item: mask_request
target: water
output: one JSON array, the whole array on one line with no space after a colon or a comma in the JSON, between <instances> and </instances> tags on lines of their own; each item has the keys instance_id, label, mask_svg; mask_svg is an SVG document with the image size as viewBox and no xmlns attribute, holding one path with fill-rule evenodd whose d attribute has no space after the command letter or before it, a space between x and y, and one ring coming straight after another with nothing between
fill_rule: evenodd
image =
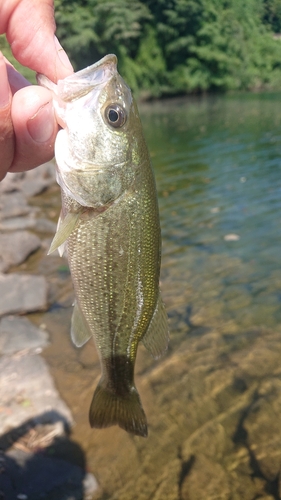
<instances>
[{"instance_id":1,"label":"water","mask_svg":"<svg viewBox=\"0 0 281 500\"><path fill-rule=\"evenodd\" d=\"M271 95L247 95L238 97L213 97L148 105L143 111L143 120L148 143L152 154L158 187L163 237L163 279L174 274L181 275L183 291L187 286L192 288L195 295L188 304L195 309L204 302L206 308L215 298L221 302L217 315L221 320L232 319L242 327L262 323L272 326L280 323L280 246L281 198L280 123L281 117L278 107L278 97Z\"/></svg>"},{"instance_id":2,"label":"water","mask_svg":"<svg viewBox=\"0 0 281 500\"><path fill-rule=\"evenodd\" d=\"M141 115L154 166L159 197L163 242L163 258L161 286L170 321L171 339L168 353L156 363L143 346L139 347L136 368L136 382L148 418L149 438L132 437L116 427L103 430L91 430L88 423L88 410L100 371L95 348L91 343L78 350L73 347L69 339L72 293L69 278L58 257L51 256L40 261L39 270L49 276L54 305L49 312L33 319L38 322L44 322L51 335L52 344L44 352L61 394L71 408L76 422L72 436L85 451L88 468L97 478L101 488L96 498L100 500L184 500L281 498L281 487L277 478L280 473L281 449L280 413L281 409L281 287L280 252L281 192L281 145L279 95L232 95L157 102L141 106Z\"/></svg>"}]
</instances>

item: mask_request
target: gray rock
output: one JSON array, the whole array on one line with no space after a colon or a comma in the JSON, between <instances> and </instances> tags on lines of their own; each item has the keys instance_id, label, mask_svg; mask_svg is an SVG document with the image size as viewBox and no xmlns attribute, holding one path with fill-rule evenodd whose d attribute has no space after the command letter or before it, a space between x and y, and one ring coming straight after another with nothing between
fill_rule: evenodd
<instances>
[{"instance_id":1,"label":"gray rock","mask_svg":"<svg viewBox=\"0 0 281 500\"><path fill-rule=\"evenodd\" d=\"M0 288L1 292L0 305L0 316L15 313L23 313L47 309L47 284L46 279L42 276L26 275L14 273L9 275L0 274Z\"/></svg>"},{"instance_id":2,"label":"gray rock","mask_svg":"<svg viewBox=\"0 0 281 500\"><path fill-rule=\"evenodd\" d=\"M39 218L35 220L35 226L34 226L37 231L45 233L50 233L54 234L55 233L57 228L57 224L47 219L43 218Z\"/></svg>"},{"instance_id":3,"label":"gray rock","mask_svg":"<svg viewBox=\"0 0 281 500\"><path fill-rule=\"evenodd\" d=\"M61 399L55 387L46 363L39 355L28 353L11 356L4 356L0 358L0 399L1 403L0 422L0 434L4 433L12 427L17 427L24 424L27 420L37 418L40 422L45 423L50 422L59 413L67 422L72 423L72 418L71 413L67 406ZM46 417L43 421L40 416Z\"/></svg>"},{"instance_id":4,"label":"gray rock","mask_svg":"<svg viewBox=\"0 0 281 500\"><path fill-rule=\"evenodd\" d=\"M2 220L7 218L20 216L29 214L35 210L27 204L26 197L20 192L13 192L9 194L5 194L1 195L0 206L0 215Z\"/></svg>"},{"instance_id":5,"label":"gray rock","mask_svg":"<svg viewBox=\"0 0 281 500\"><path fill-rule=\"evenodd\" d=\"M48 233L55 233L56 231L57 224L47 219L43 218L35 218L35 214L33 212L30 216L14 217L6 219L0 221L0 231L5 231L5 232L21 230L30 229L34 229L39 232Z\"/></svg>"},{"instance_id":6,"label":"gray rock","mask_svg":"<svg viewBox=\"0 0 281 500\"><path fill-rule=\"evenodd\" d=\"M26 197L31 197L39 194L43 191L50 186L55 183L56 179L55 178L55 166L54 162L48 162L36 168L26 172L24 177L19 187Z\"/></svg>"},{"instance_id":7,"label":"gray rock","mask_svg":"<svg viewBox=\"0 0 281 500\"><path fill-rule=\"evenodd\" d=\"M18 173L8 173L5 178L1 181L0 188L0 193L10 193L18 191L21 191L26 197L30 197L39 194L44 190L55 182L55 167L54 162L49 162L29 171Z\"/></svg>"},{"instance_id":8,"label":"gray rock","mask_svg":"<svg viewBox=\"0 0 281 500\"><path fill-rule=\"evenodd\" d=\"M6 219L0 221L0 230L3 231L12 231L23 230L27 229L32 228L36 225L36 221L34 217L34 214L31 214L31 216L14 217Z\"/></svg>"},{"instance_id":9,"label":"gray rock","mask_svg":"<svg viewBox=\"0 0 281 500\"><path fill-rule=\"evenodd\" d=\"M27 198L37 195L41 193L50 186L50 181L39 176L35 169L34 171L29 171L38 175L36 176L27 178L23 181L21 186L21 190Z\"/></svg>"},{"instance_id":10,"label":"gray rock","mask_svg":"<svg viewBox=\"0 0 281 500\"><path fill-rule=\"evenodd\" d=\"M8 265L1 257L0 255L0 273L5 273L7 271L9 266Z\"/></svg>"},{"instance_id":11,"label":"gray rock","mask_svg":"<svg viewBox=\"0 0 281 500\"><path fill-rule=\"evenodd\" d=\"M4 193L8 193L12 192L19 191L21 182L24 178L25 174L24 172L14 173L9 173L8 171L5 178L1 181L0 186L0 191L1 195Z\"/></svg>"},{"instance_id":12,"label":"gray rock","mask_svg":"<svg viewBox=\"0 0 281 500\"><path fill-rule=\"evenodd\" d=\"M27 231L16 231L16 232L5 234L0 234L0 258L6 266L6 268L17 265L25 261L28 256L35 251L41 246L41 242L39 238L35 235Z\"/></svg>"},{"instance_id":13,"label":"gray rock","mask_svg":"<svg viewBox=\"0 0 281 500\"><path fill-rule=\"evenodd\" d=\"M30 350L45 347L48 342L48 335L46 331L36 327L26 318L15 316L8 316L0 319L0 354L12 354L25 349Z\"/></svg>"}]
</instances>

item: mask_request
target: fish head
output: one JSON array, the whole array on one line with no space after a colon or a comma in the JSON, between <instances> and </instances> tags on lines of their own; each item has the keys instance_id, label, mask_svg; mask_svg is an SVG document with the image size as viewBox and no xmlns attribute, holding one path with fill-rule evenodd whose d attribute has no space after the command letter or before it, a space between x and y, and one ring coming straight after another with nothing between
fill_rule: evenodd
<instances>
[{"instance_id":1,"label":"fish head","mask_svg":"<svg viewBox=\"0 0 281 500\"><path fill-rule=\"evenodd\" d=\"M107 55L98 62L59 81L57 85L48 82L45 77L39 76L39 83L51 89L54 94L54 106L57 120L62 128L58 133L55 145L55 154L57 165L57 180L63 190L80 204L89 207L103 207L112 203L134 184L136 173L141 161L143 137L141 125L136 105L129 88L117 71L117 59L115 55Z\"/></svg>"}]
</instances>

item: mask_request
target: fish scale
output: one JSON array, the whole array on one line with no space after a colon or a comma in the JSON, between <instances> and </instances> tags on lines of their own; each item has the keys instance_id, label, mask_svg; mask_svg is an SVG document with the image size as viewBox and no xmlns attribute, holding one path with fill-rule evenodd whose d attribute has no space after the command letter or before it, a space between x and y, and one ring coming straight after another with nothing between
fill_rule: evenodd
<instances>
[{"instance_id":1,"label":"fish scale","mask_svg":"<svg viewBox=\"0 0 281 500\"><path fill-rule=\"evenodd\" d=\"M106 330L111 340L118 338L118 346L105 342L102 351L102 356L107 357L112 349L117 353L119 348L124 354L124 345L129 350L131 358L135 357L136 345L147 328L158 299L159 259L160 234L157 214L155 210L147 211L148 215L137 217L142 204L136 198L142 198L145 193L141 190L134 197L134 201L125 197L98 216L86 221L80 221L78 226L67 240L67 252L76 296L80 306L93 332L94 337L98 345L102 345ZM140 316L138 324L134 326L132 347L127 345L131 337L139 302L139 282L141 282L144 298L143 308L145 313ZM146 235L145 228L148 223L153 229ZM124 248L124 253L120 256L120 247ZM133 216L130 214L134 205ZM154 271L158 267L158 274Z\"/></svg>"},{"instance_id":2,"label":"fish scale","mask_svg":"<svg viewBox=\"0 0 281 500\"><path fill-rule=\"evenodd\" d=\"M134 381L134 368L138 345L141 340L155 358L166 350L168 341L168 329L167 318L159 290L159 280L161 253L161 239L156 187L137 109L130 90L117 72L117 58L110 54L97 63L58 82L57 86L39 76L39 82L53 91L56 115L62 127L57 136L55 151L57 166L57 178L62 194L62 209L57 231L49 251L59 248L60 254L66 252L74 288L75 300L71 326L71 337L76 346L80 346L93 337L99 353L101 368L101 377L91 403L89 417L91 426L100 428L116 424L127 431L140 436L147 436L147 421Z\"/></svg>"}]
</instances>

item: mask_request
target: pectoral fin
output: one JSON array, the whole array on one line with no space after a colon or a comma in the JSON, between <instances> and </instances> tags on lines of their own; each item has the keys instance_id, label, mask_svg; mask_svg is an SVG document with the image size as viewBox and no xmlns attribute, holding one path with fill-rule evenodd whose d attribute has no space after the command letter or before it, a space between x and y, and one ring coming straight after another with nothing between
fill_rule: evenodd
<instances>
[{"instance_id":1,"label":"pectoral fin","mask_svg":"<svg viewBox=\"0 0 281 500\"><path fill-rule=\"evenodd\" d=\"M60 217L58 222L57 231L54 237L49 250L48 255L60 247L65 243L67 239L75 228L79 220L81 212L74 213L70 211L64 218ZM61 248L59 252L61 256L63 253L63 248Z\"/></svg>"},{"instance_id":2,"label":"pectoral fin","mask_svg":"<svg viewBox=\"0 0 281 500\"><path fill-rule=\"evenodd\" d=\"M147 331L142 341L145 346L150 352L153 357L157 359L165 352L168 346L169 338L169 332L168 327L167 314L162 301L161 295L159 294L157 305Z\"/></svg>"},{"instance_id":3,"label":"pectoral fin","mask_svg":"<svg viewBox=\"0 0 281 500\"><path fill-rule=\"evenodd\" d=\"M88 324L77 302L75 302L74 307L71 323L71 338L74 344L78 347L82 346L89 340L92 335Z\"/></svg>"}]
</instances>

